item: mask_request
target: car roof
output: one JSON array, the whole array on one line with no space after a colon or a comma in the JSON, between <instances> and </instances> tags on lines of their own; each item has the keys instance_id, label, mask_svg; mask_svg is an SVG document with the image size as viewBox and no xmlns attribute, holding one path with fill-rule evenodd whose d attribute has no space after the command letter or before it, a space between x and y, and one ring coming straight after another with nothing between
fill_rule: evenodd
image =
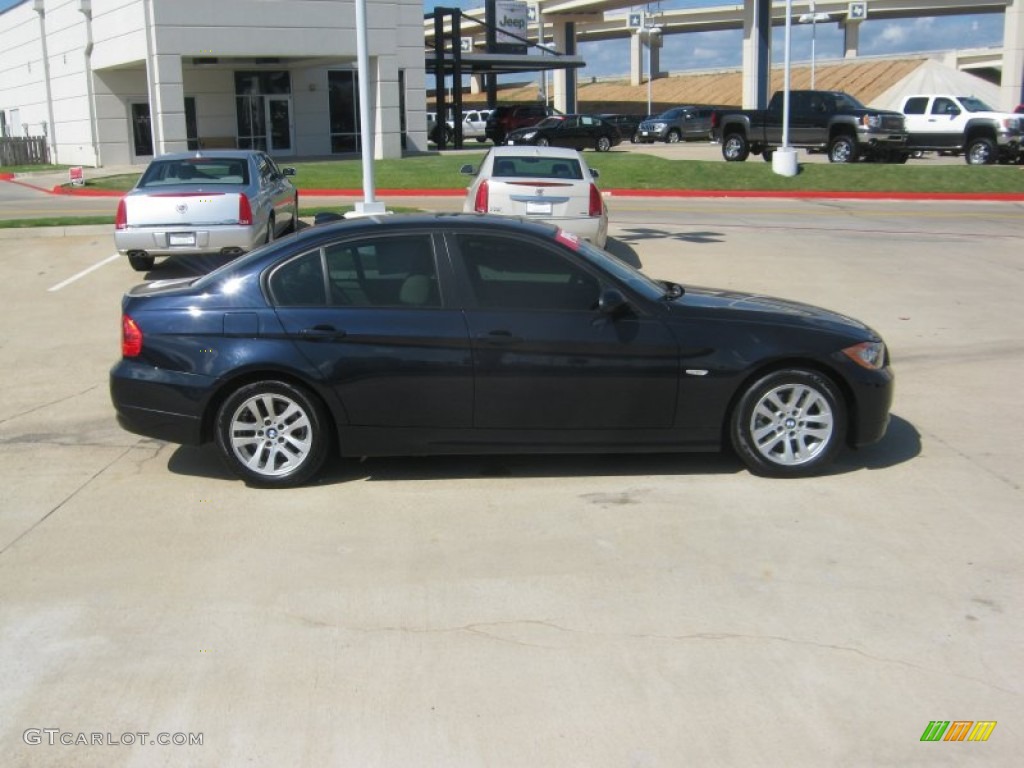
<instances>
[{"instance_id":1,"label":"car roof","mask_svg":"<svg viewBox=\"0 0 1024 768\"><path fill-rule=\"evenodd\" d=\"M198 150L183 152L163 154L154 158L154 161L172 160L197 159L207 158L214 159L220 158L239 159L247 158L264 153L257 150L241 150L222 149L218 150Z\"/></svg>"},{"instance_id":2,"label":"car roof","mask_svg":"<svg viewBox=\"0 0 1024 768\"><path fill-rule=\"evenodd\" d=\"M493 147L490 151L493 157L543 157L560 158L580 160L581 156L575 149L560 147L541 147L529 145L500 145Z\"/></svg>"}]
</instances>

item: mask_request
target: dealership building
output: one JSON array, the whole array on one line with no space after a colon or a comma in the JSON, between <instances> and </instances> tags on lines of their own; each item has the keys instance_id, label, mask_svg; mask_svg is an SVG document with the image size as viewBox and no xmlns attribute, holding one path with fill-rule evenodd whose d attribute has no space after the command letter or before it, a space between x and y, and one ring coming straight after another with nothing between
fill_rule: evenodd
<instances>
[{"instance_id":1,"label":"dealership building","mask_svg":"<svg viewBox=\"0 0 1024 768\"><path fill-rule=\"evenodd\" d=\"M26 0L0 14L0 132L4 137L45 136L52 163L92 166L141 163L160 153L202 148L235 147L264 149L276 156L324 156L360 151L358 81L365 74L368 80L376 158L387 158L426 148L423 0L366 0L368 73L358 71L354 0Z\"/></svg>"}]
</instances>

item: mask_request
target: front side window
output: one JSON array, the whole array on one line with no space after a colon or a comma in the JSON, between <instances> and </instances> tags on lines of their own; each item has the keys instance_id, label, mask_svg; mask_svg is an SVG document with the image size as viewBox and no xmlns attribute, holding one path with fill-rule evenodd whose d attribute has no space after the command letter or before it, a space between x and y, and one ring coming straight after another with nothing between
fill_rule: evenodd
<instances>
[{"instance_id":1,"label":"front side window","mask_svg":"<svg viewBox=\"0 0 1024 768\"><path fill-rule=\"evenodd\" d=\"M558 311L590 311L597 305L601 286L595 277L554 250L534 242L502 236L474 233L457 235L458 247L477 305L484 309L500 309Z\"/></svg>"},{"instance_id":2,"label":"front side window","mask_svg":"<svg viewBox=\"0 0 1024 768\"><path fill-rule=\"evenodd\" d=\"M909 99L908 99L904 107L904 113L908 115L924 115L928 101L927 97L914 97Z\"/></svg>"}]
</instances>

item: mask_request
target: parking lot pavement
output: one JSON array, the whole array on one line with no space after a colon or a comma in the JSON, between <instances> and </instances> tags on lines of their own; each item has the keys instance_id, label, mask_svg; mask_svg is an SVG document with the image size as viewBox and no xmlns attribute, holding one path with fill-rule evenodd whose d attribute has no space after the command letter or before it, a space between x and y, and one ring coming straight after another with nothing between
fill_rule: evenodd
<instances>
[{"instance_id":1,"label":"parking lot pavement","mask_svg":"<svg viewBox=\"0 0 1024 768\"><path fill-rule=\"evenodd\" d=\"M183 448L129 436L115 427L105 375L118 353L119 295L140 277L111 256L109 235L0 242L0 268L16 288L0 307L0 361L8 372L0 422L0 752L4 766L552 766L798 766L1013 765L1020 753L1022 596L1019 383L1024 368L1019 205L780 203L621 201L611 235L617 252L657 276L812 301L863 318L885 334L894 354L898 389L890 433L881 445L842 456L834 472L818 480L772 481L750 476L729 455L440 458L339 462L317 485L290 491L254 491L227 477L210 449ZM921 734L934 719L997 721L986 743L921 743ZM149 744L163 734L202 745ZM60 738L90 741L95 732L102 745L63 746Z\"/></svg>"}]
</instances>

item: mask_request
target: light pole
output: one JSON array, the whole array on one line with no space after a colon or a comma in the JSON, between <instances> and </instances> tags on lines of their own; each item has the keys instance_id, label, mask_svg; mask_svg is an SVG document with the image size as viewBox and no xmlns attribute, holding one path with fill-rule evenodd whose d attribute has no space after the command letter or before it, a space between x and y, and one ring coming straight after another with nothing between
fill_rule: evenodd
<instances>
[{"instance_id":1,"label":"light pole","mask_svg":"<svg viewBox=\"0 0 1024 768\"><path fill-rule=\"evenodd\" d=\"M810 23L812 27L811 60L811 89L815 89L815 71L816 49L816 26L817 22L824 22L830 20L830 15L823 12L819 13L815 11L815 1L811 0L809 5L810 11L798 17L798 21L802 24Z\"/></svg>"},{"instance_id":2,"label":"light pole","mask_svg":"<svg viewBox=\"0 0 1024 768\"><path fill-rule=\"evenodd\" d=\"M662 33L662 29L658 26L645 26L639 30L641 39L646 38L648 49L647 97L647 115L652 115L652 92L653 68L653 47L655 38Z\"/></svg>"}]
</instances>

